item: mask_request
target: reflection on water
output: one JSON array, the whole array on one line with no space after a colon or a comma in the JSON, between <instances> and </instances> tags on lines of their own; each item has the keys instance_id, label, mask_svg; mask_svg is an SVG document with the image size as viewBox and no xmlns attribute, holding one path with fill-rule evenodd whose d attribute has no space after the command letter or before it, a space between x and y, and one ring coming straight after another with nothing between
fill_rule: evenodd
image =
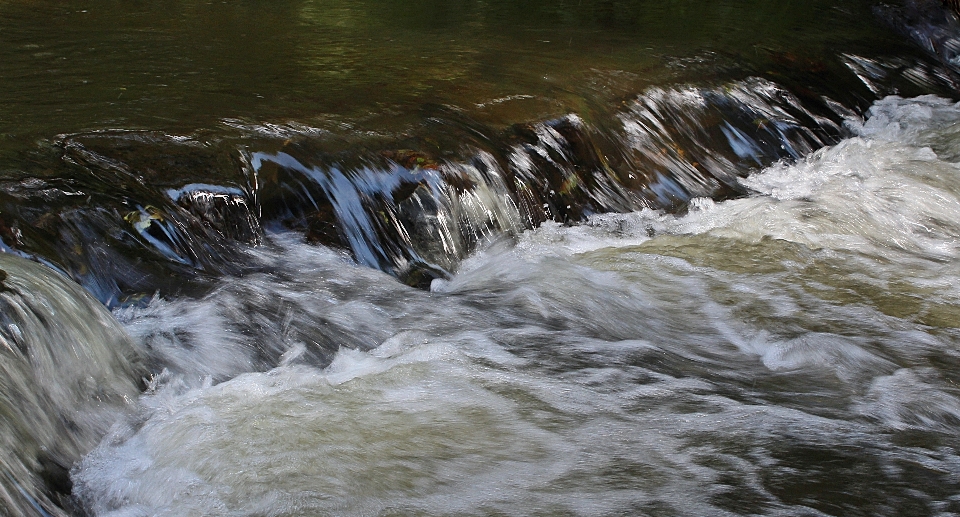
<instances>
[{"instance_id":1,"label":"reflection on water","mask_svg":"<svg viewBox=\"0 0 960 517\"><path fill-rule=\"evenodd\" d=\"M652 83L716 74L768 72L786 57L796 69L835 53L834 49L909 52L909 47L872 19L867 1L831 2L695 1L590 1L578 2L306 0L274 2L268 6L247 2L166 1L134 4L105 1L73 2L8 0L0 4L0 59L6 72L0 75L0 133L11 139L103 128L187 130L212 127L223 117L354 125L393 114L408 116L424 103L443 103L483 114L498 122L514 122L555 116L592 102L614 100ZM514 99L487 105L494 99Z\"/></svg>"},{"instance_id":2,"label":"reflection on water","mask_svg":"<svg viewBox=\"0 0 960 517\"><path fill-rule=\"evenodd\" d=\"M120 312L128 327L167 367L141 399L142 413L121 425L74 470L75 494L96 515L260 514L603 515L626 512L646 515L927 515L960 511L955 489L960 473L957 329L960 322L956 236L960 230L958 169L927 146L956 150L960 108L938 98L889 100L875 106L859 135L792 165L777 165L744 180L757 194L720 203L701 199L682 217L652 210L596 217L574 228L551 223L523 234L515 245L496 243L468 259L449 281L434 280L431 292L409 289L324 248L305 245L289 234L272 236L279 248L261 252L272 272L227 281L202 300L161 301ZM915 222L935 220L939 231L927 232Z\"/></svg>"},{"instance_id":3,"label":"reflection on water","mask_svg":"<svg viewBox=\"0 0 960 517\"><path fill-rule=\"evenodd\" d=\"M932 1L876 6L870 1L418 1L368 0L81 2L0 0L0 387L0 514L45 515L929 515L960 515L958 300L960 108L945 99L956 92L959 21ZM71 277L112 310L122 327L60 274ZM55 273L11 255L50 264Z\"/></svg>"}]
</instances>

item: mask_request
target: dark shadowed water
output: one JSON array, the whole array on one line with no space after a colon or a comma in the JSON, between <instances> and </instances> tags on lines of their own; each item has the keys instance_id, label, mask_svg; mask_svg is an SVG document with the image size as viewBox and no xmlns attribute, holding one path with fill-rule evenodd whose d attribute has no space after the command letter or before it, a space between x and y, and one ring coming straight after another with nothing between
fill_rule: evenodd
<instances>
[{"instance_id":1,"label":"dark shadowed water","mask_svg":"<svg viewBox=\"0 0 960 517\"><path fill-rule=\"evenodd\" d=\"M936 2L689 0L440 1L312 0L263 2L0 0L0 383L0 513L16 516L353 515L960 515L960 455L960 107L953 104L960 75L960 21Z\"/></svg>"},{"instance_id":2,"label":"dark shadowed water","mask_svg":"<svg viewBox=\"0 0 960 517\"><path fill-rule=\"evenodd\" d=\"M650 85L782 72L800 75L841 67L840 54L916 58L903 40L874 19L871 2L783 1L539 1L283 1L266 6L259 2L97 2L4 1L2 7L1 135L10 140L43 138L80 131L134 129L187 133L198 130L221 131L224 119L242 119L251 123L296 122L328 129L356 126L374 130L387 119L402 125L411 122L426 105L452 106L479 120L496 124L531 121L610 107ZM852 78L836 74L834 91L843 92L853 86ZM806 87L829 88L826 80Z\"/></svg>"}]
</instances>

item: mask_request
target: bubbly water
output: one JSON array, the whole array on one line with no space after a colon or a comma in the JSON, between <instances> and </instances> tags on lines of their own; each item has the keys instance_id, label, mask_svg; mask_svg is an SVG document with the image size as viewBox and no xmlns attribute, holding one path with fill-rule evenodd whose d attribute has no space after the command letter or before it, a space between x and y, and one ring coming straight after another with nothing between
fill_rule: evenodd
<instances>
[{"instance_id":1,"label":"bubbly water","mask_svg":"<svg viewBox=\"0 0 960 517\"><path fill-rule=\"evenodd\" d=\"M16 517L351 515L827 515L960 516L960 104L960 20L941 0L577 0L276 0L269 2L0 0L0 514Z\"/></svg>"},{"instance_id":2,"label":"bubbly water","mask_svg":"<svg viewBox=\"0 0 960 517\"><path fill-rule=\"evenodd\" d=\"M412 289L329 248L304 243L294 233L270 232L265 245L246 252L260 271L222 280L210 294L198 299L157 299L114 312L147 351L156 372L137 404L71 472L75 496L85 511L96 516L286 515L957 515L960 511L960 178L960 106L929 96L911 99L889 97L874 104L865 121L847 120L852 136L793 162L779 162L739 182L750 195L725 201L697 198L679 215L651 209L590 217L584 224L569 226L548 222L515 238L488 239L447 279L435 278L429 291Z\"/></svg>"},{"instance_id":3,"label":"bubbly water","mask_svg":"<svg viewBox=\"0 0 960 517\"><path fill-rule=\"evenodd\" d=\"M138 394L137 375L143 373L142 352L98 301L72 282L46 267L6 254L0 254L0 411L0 510L14 517L57 511L46 497L47 489L69 490L68 470L95 444L122 412L131 409Z\"/></svg>"}]
</instances>

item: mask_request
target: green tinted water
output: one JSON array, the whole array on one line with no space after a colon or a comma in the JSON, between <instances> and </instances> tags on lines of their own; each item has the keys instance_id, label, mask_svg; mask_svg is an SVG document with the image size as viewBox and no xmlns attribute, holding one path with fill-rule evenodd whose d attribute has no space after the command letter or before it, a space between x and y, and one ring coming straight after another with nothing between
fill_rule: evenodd
<instances>
[{"instance_id":1,"label":"green tinted water","mask_svg":"<svg viewBox=\"0 0 960 517\"><path fill-rule=\"evenodd\" d=\"M5 515L531 515L907 515L958 514L958 302L960 207L955 179L960 109L944 99L882 100L863 125L856 120L876 99L890 93L955 95L957 69L946 54L925 53L893 26L914 21L875 14L873 0L623 0L461 0L97 1L0 0L0 250L51 264L112 308L144 348L150 376L117 366L116 385L146 385L130 418L111 413L103 382L75 381L35 360L46 349L67 355L55 366L83 374L105 340L76 335L94 311L33 304L38 331L12 320L0 326L1 413L0 512ZM11 306L37 283L5 265L0 294ZM960 35L954 24L920 25L913 37L944 48L943 33Z\"/></svg>"},{"instance_id":2,"label":"green tinted water","mask_svg":"<svg viewBox=\"0 0 960 517\"><path fill-rule=\"evenodd\" d=\"M570 112L587 112L592 104L607 105L650 84L767 72L776 66L823 71L839 52L911 52L870 13L870 1L808 1L725 0L705 3L691 0L564 1L370 0L283 0L275 2L137 1L94 1L72 2L5 0L0 5L0 146L9 149L58 134L99 129L151 129L182 132L217 127L221 120L237 118L261 122L297 122L323 127L350 125L379 130L387 119L403 121L428 103L455 106L478 119L495 123L535 120Z\"/></svg>"}]
</instances>

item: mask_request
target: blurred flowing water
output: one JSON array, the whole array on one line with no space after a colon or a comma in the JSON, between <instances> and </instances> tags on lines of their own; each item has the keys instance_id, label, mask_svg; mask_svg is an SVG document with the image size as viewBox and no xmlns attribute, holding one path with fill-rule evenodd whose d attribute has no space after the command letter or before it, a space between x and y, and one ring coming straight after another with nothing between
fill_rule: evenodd
<instances>
[{"instance_id":1,"label":"blurred flowing water","mask_svg":"<svg viewBox=\"0 0 960 517\"><path fill-rule=\"evenodd\" d=\"M591 1L575 2L306 0L259 3L0 0L0 431L0 512L14 516L379 515L960 515L960 105L954 105L960 64L960 21L936 2Z\"/></svg>"}]
</instances>

